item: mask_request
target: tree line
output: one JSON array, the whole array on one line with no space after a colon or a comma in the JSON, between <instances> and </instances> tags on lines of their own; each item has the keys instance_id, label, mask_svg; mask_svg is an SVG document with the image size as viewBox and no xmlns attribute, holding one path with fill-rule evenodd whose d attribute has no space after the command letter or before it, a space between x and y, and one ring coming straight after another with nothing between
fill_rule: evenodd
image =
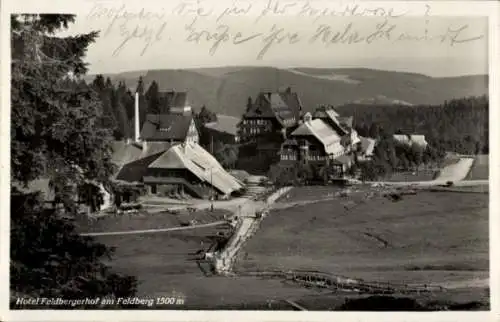
<instances>
[{"instance_id":1,"label":"tree line","mask_svg":"<svg viewBox=\"0 0 500 322\"><path fill-rule=\"evenodd\" d=\"M353 154L355 161L352 167L347 174L351 176L357 176L364 180L375 180L386 177L395 172L417 171L424 166L430 169L436 169L442 166L448 152L471 155L489 153L489 104L487 96L454 99L435 106L400 106L344 105L335 109L342 115L354 115L354 127L359 135L377 140L371 160L359 161L356 157L356 153ZM294 185L301 182L321 179L323 171L316 170L305 164L299 164L292 169L282 169L275 164L268 173L275 181L282 185L287 182ZM394 134L410 135L415 134L424 135L428 144L425 148L417 145L405 145L395 139Z\"/></svg>"},{"instance_id":2,"label":"tree line","mask_svg":"<svg viewBox=\"0 0 500 322\"><path fill-rule=\"evenodd\" d=\"M469 155L489 153L489 102L487 96L452 99L439 105L429 106L382 106L348 105L337 108L339 112L354 115L354 125L359 135L373 138L378 141L371 161L357 164L363 178L371 180L386 176L395 171L413 171L423 165L434 167L440 167L447 152L452 152ZM406 135L417 134L424 135L428 144L427 148L423 149L413 146L405 146L396 141L392 135L401 134Z\"/></svg>"},{"instance_id":3,"label":"tree line","mask_svg":"<svg viewBox=\"0 0 500 322\"><path fill-rule=\"evenodd\" d=\"M389 136L396 134L420 134L425 136L428 143L439 151L451 151L463 154L487 154L489 150L489 101L487 96L460 98L446 101L442 104L429 106L425 105L409 106L387 106L347 105L336 108L340 113L354 116L354 126L360 135L375 138L379 138L384 135Z\"/></svg>"},{"instance_id":4,"label":"tree line","mask_svg":"<svg viewBox=\"0 0 500 322\"><path fill-rule=\"evenodd\" d=\"M104 102L113 98L98 93L79 78L88 71L83 59L87 49L98 37L98 32L66 37L57 37L56 33L67 28L75 19L75 15L43 14L26 14L22 15L11 15L11 152L10 271L11 307L16 308L17 297L62 297L66 299L81 299L86 297L127 296L135 294L137 283L136 277L116 273L102 261L112 255L113 249L91 238L80 236L74 221L79 215L76 197L79 191L85 191L89 182L107 182L114 170L111 160L113 132L108 129L114 115L113 111L105 108ZM28 193L25 189L31 181L47 177L56 199L62 207L46 207L45 198L41 193Z\"/></svg>"}]
</instances>

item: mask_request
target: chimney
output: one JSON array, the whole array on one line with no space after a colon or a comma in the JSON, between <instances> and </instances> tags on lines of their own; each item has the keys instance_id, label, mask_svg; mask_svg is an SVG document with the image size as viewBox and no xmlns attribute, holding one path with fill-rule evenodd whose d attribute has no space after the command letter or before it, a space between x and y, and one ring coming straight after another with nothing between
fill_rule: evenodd
<instances>
[{"instance_id":1,"label":"chimney","mask_svg":"<svg viewBox=\"0 0 500 322\"><path fill-rule=\"evenodd\" d=\"M135 94L135 142L139 142L140 138L140 122L139 117L140 119L139 110L139 94L137 91Z\"/></svg>"}]
</instances>

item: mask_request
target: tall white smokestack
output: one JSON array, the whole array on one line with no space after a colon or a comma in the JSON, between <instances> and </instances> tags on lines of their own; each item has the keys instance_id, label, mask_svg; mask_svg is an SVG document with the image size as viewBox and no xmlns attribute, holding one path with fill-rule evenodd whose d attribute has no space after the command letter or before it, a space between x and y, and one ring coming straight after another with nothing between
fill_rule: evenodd
<instances>
[{"instance_id":1,"label":"tall white smokestack","mask_svg":"<svg viewBox=\"0 0 500 322\"><path fill-rule=\"evenodd\" d=\"M139 93L136 92L135 95L135 142L139 142L140 138L139 139L140 134L140 130L139 111Z\"/></svg>"}]
</instances>

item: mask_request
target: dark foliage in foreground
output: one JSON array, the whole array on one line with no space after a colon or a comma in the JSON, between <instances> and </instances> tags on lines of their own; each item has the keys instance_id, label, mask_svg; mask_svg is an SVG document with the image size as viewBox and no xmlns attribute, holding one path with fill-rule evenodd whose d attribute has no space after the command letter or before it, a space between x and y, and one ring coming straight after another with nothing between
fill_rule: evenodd
<instances>
[{"instance_id":1,"label":"dark foliage in foreground","mask_svg":"<svg viewBox=\"0 0 500 322\"><path fill-rule=\"evenodd\" d=\"M11 251L11 284L16 293L32 296L52 298L74 299L95 298L99 296L108 296L121 297L133 295L136 287L136 282L135 278L114 273L103 263L101 259L109 259L113 251L102 244L95 242L92 238L79 236L71 219L60 215L53 209L44 209L41 195L37 193L28 195L14 192L11 196L11 226L11 244L16 245Z\"/></svg>"},{"instance_id":2,"label":"dark foliage in foreground","mask_svg":"<svg viewBox=\"0 0 500 322\"><path fill-rule=\"evenodd\" d=\"M12 27L12 70L11 89L12 93L11 134L11 270L10 279L13 305L18 297L62 297L66 299L80 299L84 297L121 296L135 294L136 278L113 273L102 261L111 255L112 250L90 238L79 236L71 219L78 215L77 194L87 199L83 201L96 208L98 199L82 192L91 191L89 184L105 184L113 170L111 159L110 133L107 122L106 113L102 113L101 103L95 91L76 78L86 72L86 65L82 59L88 47L99 36L96 32L72 37L60 38L54 36L55 32L66 27L75 20L73 15L13 15L11 19ZM48 208L43 195L21 192L16 187L25 188L30 181L41 178L48 178L56 199Z\"/></svg>"}]
</instances>

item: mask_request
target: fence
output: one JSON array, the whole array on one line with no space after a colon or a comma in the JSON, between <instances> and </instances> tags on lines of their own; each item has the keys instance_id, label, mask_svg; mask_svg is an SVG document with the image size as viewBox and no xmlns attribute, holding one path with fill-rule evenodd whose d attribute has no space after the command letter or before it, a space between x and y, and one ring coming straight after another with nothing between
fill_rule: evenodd
<instances>
[{"instance_id":1,"label":"fence","mask_svg":"<svg viewBox=\"0 0 500 322\"><path fill-rule=\"evenodd\" d=\"M361 293L380 294L386 294L401 293L405 294L414 293L419 293L440 292L445 291L444 287L424 284L401 284L385 282L369 282L359 279L354 279L317 271L303 271L299 270L289 271L265 271L243 272L239 272L238 275L243 276L254 276L272 278L278 278L300 283L301 285L348 291L353 291Z\"/></svg>"}]
</instances>

